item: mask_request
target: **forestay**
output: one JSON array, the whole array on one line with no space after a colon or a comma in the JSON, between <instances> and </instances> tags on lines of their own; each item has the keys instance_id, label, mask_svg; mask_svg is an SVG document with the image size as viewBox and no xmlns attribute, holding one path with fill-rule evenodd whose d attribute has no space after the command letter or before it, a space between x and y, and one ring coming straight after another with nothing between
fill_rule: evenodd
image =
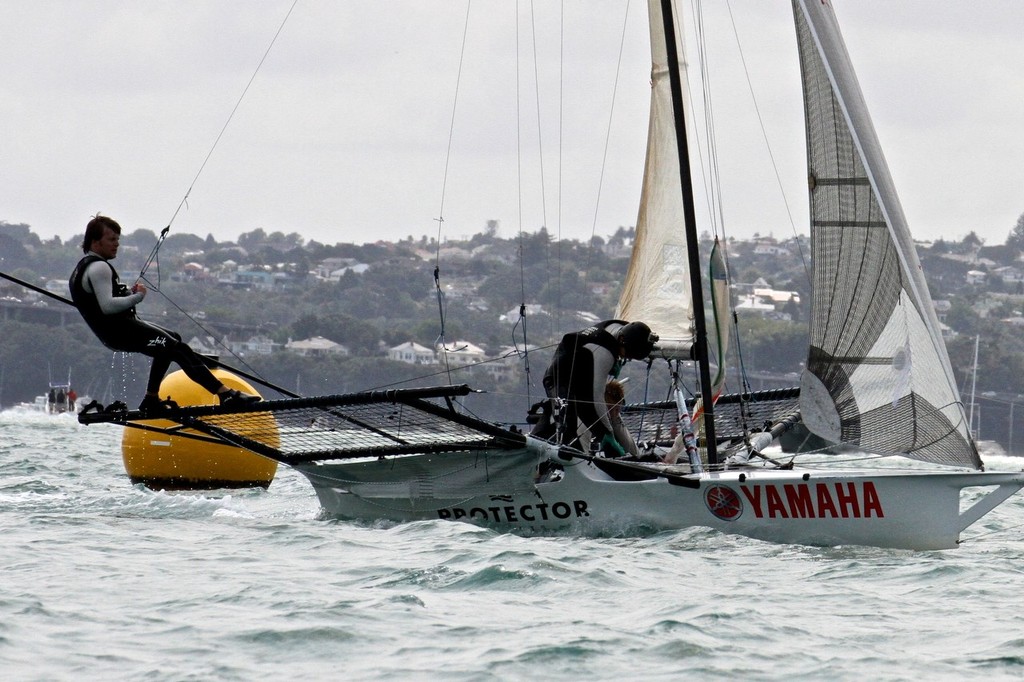
<instances>
[{"instance_id":1,"label":"forestay","mask_svg":"<svg viewBox=\"0 0 1024 682\"><path fill-rule=\"evenodd\" d=\"M982 465L970 435L936 317L905 218L831 7L818 0L793 0L805 103L809 173L812 255L814 266L809 358L801 382L801 411L805 423L816 435L872 452L904 455L919 460L978 468Z\"/></svg>"}]
</instances>

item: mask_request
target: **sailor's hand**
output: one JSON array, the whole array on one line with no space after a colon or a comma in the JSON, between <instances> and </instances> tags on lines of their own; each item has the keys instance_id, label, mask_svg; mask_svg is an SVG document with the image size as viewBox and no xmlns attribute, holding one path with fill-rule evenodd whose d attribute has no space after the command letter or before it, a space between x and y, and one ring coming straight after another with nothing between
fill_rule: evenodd
<instances>
[{"instance_id":1,"label":"sailor's hand","mask_svg":"<svg viewBox=\"0 0 1024 682\"><path fill-rule=\"evenodd\" d=\"M146 286L141 282L136 282L131 289L132 293L141 293L144 299L147 292Z\"/></svg>"}]
</instances>

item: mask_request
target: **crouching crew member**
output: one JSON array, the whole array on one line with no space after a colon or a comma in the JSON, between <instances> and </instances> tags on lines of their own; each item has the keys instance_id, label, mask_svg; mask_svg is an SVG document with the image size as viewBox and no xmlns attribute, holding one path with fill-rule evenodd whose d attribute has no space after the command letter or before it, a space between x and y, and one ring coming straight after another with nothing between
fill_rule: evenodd
<instances>
[{"instance_id":1,"label":"crouching crew member","mask_svg":"<svg viewBox=\"0 0 1024 682\"><path fill-rule=\"evenodd\" d=\"M605 401L605 390L608 376L617 377L624 362L629 359L644 360L649 354L658 338L645 323L607 320L582 330L566 334L559 343L551 363L544 375L543 384L549 399L549 406L557 399L564 400L566 406L562 421L564 428L562 444L582 449L581 436L589 430L591 437L610 456L621 456L626 453L615 437ZM550 426L541 422L534 430L534 435L543 436L550 434Z\"/></svg>"}]
</instances>

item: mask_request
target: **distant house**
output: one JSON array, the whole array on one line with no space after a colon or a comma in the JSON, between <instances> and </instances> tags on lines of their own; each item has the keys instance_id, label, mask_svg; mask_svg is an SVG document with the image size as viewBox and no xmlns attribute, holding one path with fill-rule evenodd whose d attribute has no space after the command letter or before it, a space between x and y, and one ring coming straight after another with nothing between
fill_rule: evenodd
<instances>
[{"instance_id":1,"label":"distant house","mask_svg":"<svg viewBox=\"0 0 1024 682\"><path fill-rule=\"evenodd\" d=\"M318 264L314 271L314 275L319 279L332 282L337 282L348 273L361 274L371 267L367 263L362 263L353 258L341 257L331 257L325 259Z\"/></svg>"},{"instance_id":2,"label":"distant house","mask_svg":"<svg viewBox=\"0 0 1024 682\"><path fill-rule=\"evenodd\" d=\"M768 301L774 304L784 304L792 300L799 305L800 299L798 292L792 291L776 290L769 288L754 288L752 293L755 296Z\"/></svg>"},{"instance_id":3,"label":"distant house","mask_svg":"<svg viewBox=\"0 0 1024 682\"><path fill-rule=\"evenodd\" d=\"M171 278L175 281L203 281L211 278L209 270L201 264L196 262L188 262L183 265L181 271L172 274Z\"/></svg>"},{"instance_id":4,"label":"distant house","mask_svg":"<svg viewBox=\"0 0 1024 682\"><path fill-rule=\"evenodd\" d=\"M424 365L437 363L434 351L426 347L411 341L407 342L391 348L386 352L389 359L410 364L415 364Z\"/></svg>"},{"instance_id":5,"label":"distant house","mask_svg":"<svg viewBox=\"0 0 1024 682\"><path fill-rule=\"evenodd\" d=\"M470 342L462 340L448 342L447 346L440 344L437 345L437 356L440 361L447 361L450 366L463 366L476 364L482 362L487 359L485 351L481 348Z\"/></svg>"},{"instance_id":6,"label":"distant house","mask_svg":"<svg viewBox=\"0 0 1024 682\"><path fill-rule=\"evenodd\" d=\"M992 269L992 273L999 278L1006 284L1015 284L1024 281L1024 271L1014 266L1003 266Z\"/></svg>"},{"instance_id":7,"label":"distant house","mask_svg":"<svg viewBox=\"0 0 1024 682\"><path fill-rule=\"evenodd\" d=\"M775 306L761 297L753 294L739 297L737 304L733 307L738 314L752 313L766 316L775 312Z\"/></svg>"},{"instance_id":8,"label":"distant house","mask_svg":"<svg viewBox=\"0 0 1024 682\"><path fill-rule=\"evenodd\" d=\"M755 289L769 289L770 285L762 277L758 277L753 283L747 283L733 282L729 285L731 289L741 295L749 295L753 293Z\"/></svg>"},{"instance_id":9,"label":"distant house","mask_svg":"<svg viewBox=\"0 0 1024 682\"><path fill-rule=\"evenodd\" d=\"M289 340L286 344L285 349L293 352L299 355L310 357L319 357L337 355L345 356L349 354L349 350L344 346L335 342L320 336L315 336L307 339L296 341Z\"/></svg>"},{"instance_id":10,"label":"distant house","mask_svg":"<svg viewBox=\"0 0 1024 682\"><path fill-rule=\"evenodd\" d=\"M977 285L984 284L986 280L986 272L975 270L969 270L965 276L965 280L968 285Z\"/></svg>"},{"instance_id":11,"label":"distant house","mask_svg":"<svg viewBox=\"0 0 1024 682\"><path fill-rule=\"evenodd\" d=\"M449 281L443 286L444 296L451 300L468 300L477 298L476 292L484 278L460 278L455 280Z\"/></svg>"},{"instance_id":12,"label":"distant house","mask_svg":"<svg viewBox=\"0 0 1024 682\"><path fill-rule=\"evenodd\" d=\"M754 254L759 255L789 256L791 251L787 247L780 245L773 240L762 240L757 242L754 248Z\"/></svg>"},{"instance_id":13,"label":"distant house","mask_svg":"<svg viewBox=\"0 0 1024 682\"><path fill-rule=\"evenodd\" d=\"M241 340L233 341L228 344L232 352L242 355L248 354L263 355L267 355L273 353L275 344L270 338L263 336L255 335L245 340Z\"/></svg>"},{"instance_id":14,"label":"distant house","mask_svg":"<svg viewBox=\"0 0 1024 682\"><path fill-rule=\"evenodd\" d=\"M240 270L235 273L235 280L236 284L259 289L272 289L274 286L274 279L272 273L266 271L254 270Z\"/></svg>"},{"instance_id":15,"label":"distant house","mask_svg":"<svg viewBox=\"0 0 1024 682\"><path fill-rule=\"evenodd\" d=\"M202 336L194 336L188 341L188 345L197 353L205 355L219 355L220 350L214 337L207 335Z\"/></svg>"},{"instance_id":16,"label":"distant house","mask_svg":"<svg viewBox=\"0 0 1024 682\"><path fill-rule=\"evenodd\" d=\"M355 262L355 259L350 258L332 257L328 257L315 266L314 274L320 279L328 279L331 273L344 267L348 267Z\"/></svg>"},{"instance_id":17,"label":"distant house","mask_svg":"<svg viewBox=\"0 0 1024 682\"><path fill-rule=\"evenodd\" d=\"M523 369L523 354L525 350L531 353L537 352L540 346L534 345L523 347L506 346L500 349L495 360L482 365L483 371L498 381L506 381L514 379Z\"/></svg>"},{"instance_id":18,"label":"distant house","mask_svg":"<svg viewBox=\"0 0 1024 682\"><path fill-rule=\"evenodd\" d=\"M940 257L947 260L980 266L992 267L998 265L992 259L978 257L978 250L973 250L968 253L943 253Z\"/></svg>"}]
</instances>

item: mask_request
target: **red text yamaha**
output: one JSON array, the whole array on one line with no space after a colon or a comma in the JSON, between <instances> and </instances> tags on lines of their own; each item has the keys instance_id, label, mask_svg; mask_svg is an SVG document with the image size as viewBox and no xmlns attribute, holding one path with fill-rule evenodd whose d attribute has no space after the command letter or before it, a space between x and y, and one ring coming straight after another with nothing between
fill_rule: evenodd
<instances>
[{"instance_id":1,"label":"red text yamaha","mask_svg":"<svg viewBox=\"0 0 1024 682\"><path fill-rule=\"evenodd\" d=\"M846 482L808 484L762 485L740 485L741 490L758 518L884 518L884 512L876 488L871 480L862 483Z\"/></svg>"}]
</instances>

